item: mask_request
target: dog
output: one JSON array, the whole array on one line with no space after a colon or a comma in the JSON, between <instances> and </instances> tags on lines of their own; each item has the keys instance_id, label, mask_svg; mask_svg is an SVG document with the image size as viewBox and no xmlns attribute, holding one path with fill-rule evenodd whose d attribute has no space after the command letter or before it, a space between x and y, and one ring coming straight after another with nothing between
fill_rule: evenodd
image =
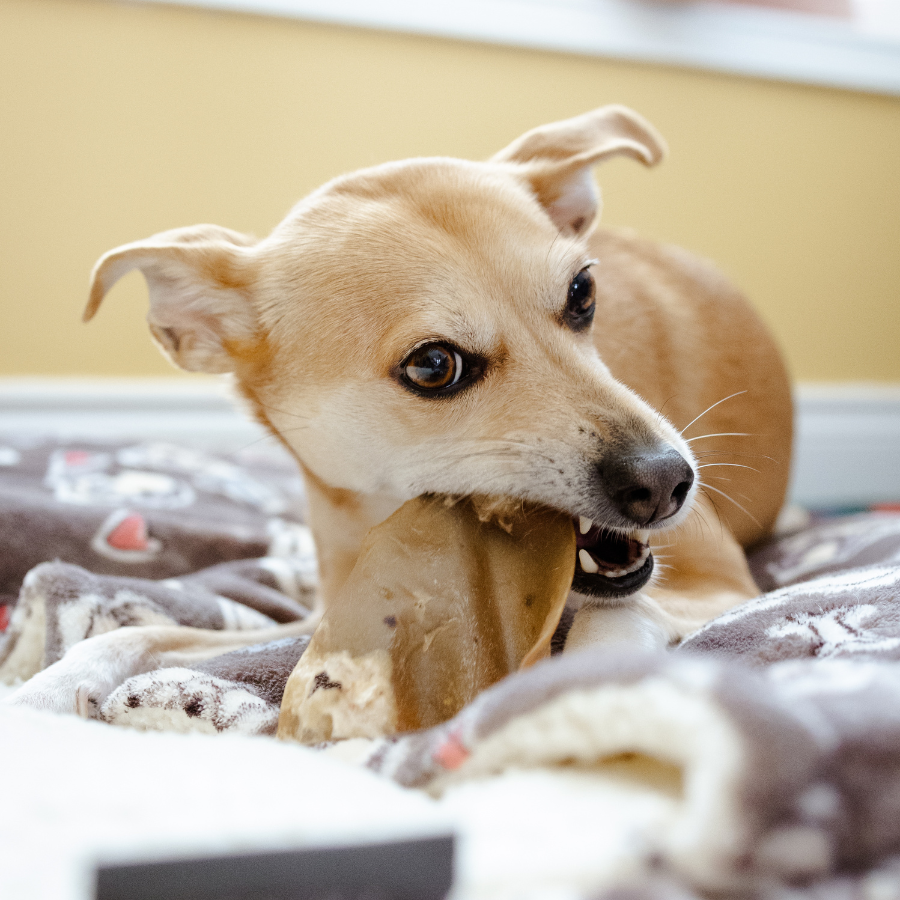
<instances>
[{"instance_id":1,"label":"dog","mask_svg":"<svg viewBox=\"0 0 900 900\"><path fill-rule=\"evenodd\" d=\"M679 249L594 226L601 205L591 172L596 164L620 155L654 167L667 152L662 138L648 122L626 107L608 106L528 132L485 163L437 157L391 163L336 178L300 202L265 240L210 225L176 229L110 251L96 263L84 319L90 320L116 281L140 268L150 289L149 328L162 353L188 371L230 374L253 415L295 456L305 478L321 577L321 604L327 605L347 581L366 533L410 499L426 493L500 498L495 502L545 504L574 518L577 548L568 649L619 642L662 647L757 593L743 550L769 535L785 497L792 436L791 393L783 362L769 333L741 295L709 264ZM181 628L124 629L88 640L20 688L20 702L87 713L126 675L262 640L260 633L200 633ZM278 636L311 625L279 627ZM109 665L97 666L99 644Z\"/></svg>"}]
</instances>

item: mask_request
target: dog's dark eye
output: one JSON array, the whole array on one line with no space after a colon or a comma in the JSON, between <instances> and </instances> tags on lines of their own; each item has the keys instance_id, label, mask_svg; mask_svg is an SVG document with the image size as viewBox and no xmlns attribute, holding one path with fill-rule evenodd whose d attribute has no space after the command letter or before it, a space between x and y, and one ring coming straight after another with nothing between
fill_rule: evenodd
<instances>
[{"instance_id":1,"label":"dog's dark eye","mask_svg":"<svg viewBox=\"0 0 900 900\"><path fill-rule=\"evenodd\" d=\"M464 374L464 366L461 354L453 348L438 344L428 344L418 348L406 359L401 368L403 378L414 387L424 391L440 391L458 383Z\"/></svg>"},{"instance_id":2,"label":"dog's dark eye","mask_svg":"<svg viewBox=\"0 0 900 900\"><path fill-rule=\"evenodd\" d=\"M592 275L586 267L576 275L569 286L565 316L566 322L571 329L579 331L586 329L592 322L595 310L595 283Z\"/></svg>"}]
</instances>

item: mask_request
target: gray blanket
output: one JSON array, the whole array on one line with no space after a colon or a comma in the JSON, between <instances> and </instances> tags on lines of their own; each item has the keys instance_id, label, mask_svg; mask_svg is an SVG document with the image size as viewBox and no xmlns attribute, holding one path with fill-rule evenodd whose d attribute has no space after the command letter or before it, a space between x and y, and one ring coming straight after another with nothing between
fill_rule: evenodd
<instances>
[{"instance_id":1,"label":"gray blanket","mask_svg":"<svg viewBox=\"0 0 900 900\"><path fill-rule=\"evenodd\" d=\"M380 742L367 758L368 766L404 784L441 794L459 782L496 775L511 767L560 767L637 754L679 768L684 795L681 833L670 834L650 854L655 875L674 887L711 891L764 893L779 888L829 883L888 861L900 845L900 568L870 565L769 593L710 624L669 654L656 656L624 651L561 656L505 680L483 694L454 719L437 728ZM900 868L894 886L900 895Z\"/></svg>"},{"instance_id":2,"label":"gray blanket","mask_svg":"<svg viewBox=\"0 0 900 900\"><path fill-rule=\"evenodd\" d=\"M643 876L627 890L636 896L669 897L714 893L779 897L900 898L900 679L900 515L871 513L820 522L756 552L750 563L765 594L714 621L669 653L656 656L625 650L557 656L495 685L449 722L430 730L373 742L361 751L362 763L404 785L438 794L515 769L600 765L605 761L637 758L678 771L679 819L643 854ZM217 460L177 448L145 444L138 447L14 447L19 462L0 468L0 547L9 627L0 642L0 675L22 679L59 658L77 641L122 625L165 622L214 628L256 628L303 617L316 580L309 536L302 523L302 488L288 468L266 461ZM109 696L96 716L110 723L144 729L272 734L286 679L307 644L304 637L249 647L187 668L162 669L129 679Z\"/></svg>"}]
</instances>

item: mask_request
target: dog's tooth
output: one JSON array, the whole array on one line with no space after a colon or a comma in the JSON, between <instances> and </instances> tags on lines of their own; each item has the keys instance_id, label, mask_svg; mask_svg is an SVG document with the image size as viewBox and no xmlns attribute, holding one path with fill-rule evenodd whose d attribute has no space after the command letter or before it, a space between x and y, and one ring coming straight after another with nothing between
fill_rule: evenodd
<instances>
[{"instance_id":1,"label":"dog's tooth","mask_svg":"<svg viewBox=\"0 0 900 900\"><path fill-rule=\"evenodd\" d=\"M579 528L581 535L586 535L591 528L593 524L591 520L582 516L579 516Z\"/></svg>"},{"instance_id":2,"label":"dog's tooth","mask_svg":"<svg viewBox=\"0 0 900 900\"><path fill-rule=\"evenodd\" d=\"M616 571L615 577L632 573L643 567L647 560L650 554L649 547L645 545L639 558L628 567Z\"/></svg>"},{"instance_id":3,"label":"dog's tooth","mask_svg":"<svg viewBox=\"0 0 900 900\"><path fill-rule=\"evenodd\" d=\"M649 529L642 529L634 532L633 537L637 540L644 544L647 544L651 533Z\"/></svg>"},{"instance_id":4,"label":"dog's tooth","mask_svg":"<svg viewBox=\"0 0 900 900\"><path fill-rule=\"evenodd\" d=\"M579 561L583 570L589 574L595 574L599 571L599 567L590 555L585 549L580 549L578 555Z\"/></svg>"}]
</instances>

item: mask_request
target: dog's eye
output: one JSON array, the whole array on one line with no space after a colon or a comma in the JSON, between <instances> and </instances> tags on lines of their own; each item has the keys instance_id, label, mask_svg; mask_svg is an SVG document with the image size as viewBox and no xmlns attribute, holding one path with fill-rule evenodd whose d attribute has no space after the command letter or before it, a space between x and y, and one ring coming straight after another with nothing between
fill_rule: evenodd
<instances>
[{"instance_id":1,"label":"dog's eye","mask_svg":"<svg viewBox=\"0 0 900 900\"><path fill-rule=\"evenodd\" d=\"M402 365L402 375L412 386L425 391L439 391L453 386L462 378L464 370L463 360L459 352L453 348L438 344L427 344L416 349Z\"/></svg>"},{"instance_id":2,"label":"dog's eye","mask_svg":"<svg viewBox=\"0 0 900 900\"><path fill-rule=\"evenodd\" d=\"M566 323L574 330L579 331L587 328L592 322L595 309L595 283L592 275L586 267L580 271L570 283L565 314Z\"/></svg>"}]
</instances>

